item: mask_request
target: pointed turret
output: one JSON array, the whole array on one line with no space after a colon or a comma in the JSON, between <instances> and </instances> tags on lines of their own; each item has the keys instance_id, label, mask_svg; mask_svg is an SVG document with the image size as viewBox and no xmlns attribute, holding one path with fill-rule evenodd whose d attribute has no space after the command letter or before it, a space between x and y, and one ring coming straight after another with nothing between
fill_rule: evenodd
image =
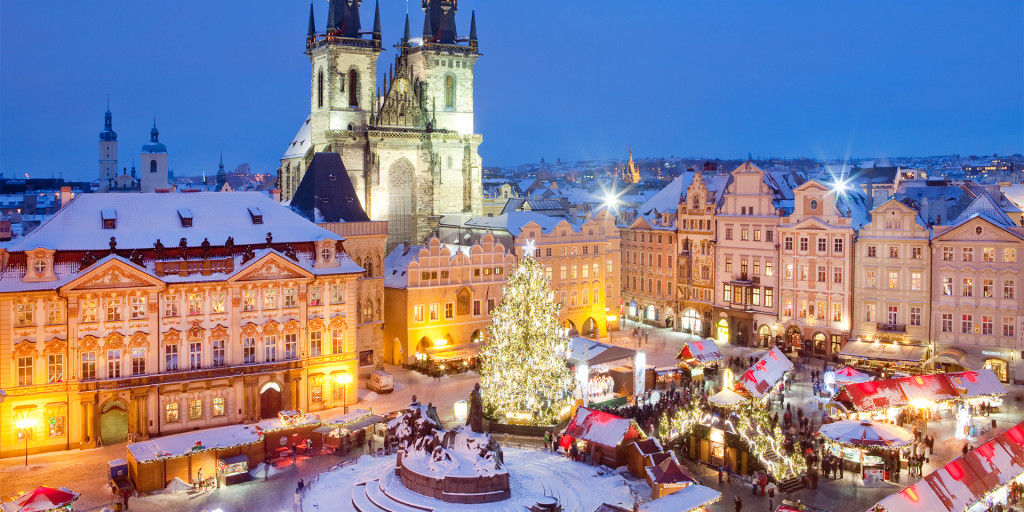
<instances>
[{"instance_id":1,"label":"pointed turret","mask_svg":"<svg viewBox=\"0 0 1024 512\"><path fill-rule=\"evenodd\" d=\"M360 19L359 8L361 4L361 0L341 0L344 7L343 16L343 24L341 28L342 36L348 38L360 38L361 24Z\"/></svg>"},{"instance_id":2,"label":"pointed turret","mask_svg":"<svg viewBox=\"0 0 1024 512\"><path fill-rule=\"evenodd\" d=\"M336 31L338 26L338 19L336 18L337 4L337 0L330 0L328 10L328 14L326 30L329 33ZM340 0L343 2L346 0Z\"/></svg>"},{"instance_id":3,"label":"pointed turret","mask_svg":"<svg viewBox=\"0 0 1024 512\"><path fill-rule=\"evenodd\" d=\"M382 36L381 21L379 7L379 0L375 1L375 11L373 31L373 36L374 40L381 40Z\"/></svg>"},{"instance_id":4,"label":"pointed turret","mask_svg":"<svg viewBox=\"0 0 1024 512\"><path fill-rule=\"evenodd\" d=\"M117 135L112 128L112 114L110 110L109 97L108 95L107 102L107 109L104 116L104 130L100 134L100 141L117 141Z\"/></svg>"},{"instance_id":5,"label":"pointed turret","mask_svg":"<svg viewBox=\"0 0 1024 512\"><path fill-rule=\"evenodd\" d=\"M478 40L477 37L477 31L475 13L475 8L471 14L471 24L469 38L470 43L475 46Z\"/></svg>"},{"instance_id":6,"label":"pointed turret","mask_svg":"<svg viewBox=\"0 0 1024 512\"><path fill-rule=\"evenodd\" d=\"M314 40L316 32L315 28L315 24L314 9L313 4L311 1L309 15L307 36L307 40Z\"/></svg>"},{"instance_id":7,"label":"pointed turret","mask_svg":"<svg viewBox=\"0 0 1024 512\"><path fill-rule=\"evenodd\" d=\"M404 30L404 34L402 40L402 45L406 45L410 44L411 36L410 31L410 27L409 16L406 12Z\"/></svg>"},{"instance_id":8,"label":"pointed turret","mask_svg":"<svg viewBox=\"0 0 1024 512\"><path fill-rule=\"evenodd\" d=\"M222 190L224 185L226 182L226 172L224 167L223 158L223 153L221 152L219 165L216 177L216 181L217 191Z\"/></svg>"},{"instance_id":9,"label":"pointed turret","mask_svg":"<svg viewBox=\"0 0 1024 512\"><path fill-rule=\"evenodd\" d=\"M431 21L431 14L428 8L425 13L424 19L423 32L422 36L423 38L423 43L425 44L433 39L433 29Z\"/></svg>"}]
</instances>

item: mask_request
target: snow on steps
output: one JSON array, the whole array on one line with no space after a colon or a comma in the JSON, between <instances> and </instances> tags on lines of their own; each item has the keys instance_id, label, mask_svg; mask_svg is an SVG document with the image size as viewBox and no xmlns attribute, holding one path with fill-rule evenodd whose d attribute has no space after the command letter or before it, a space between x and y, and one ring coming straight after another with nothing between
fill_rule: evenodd
<instances>
[{"instance_id":1,"label":"snow on steps","mask_svg":"<svg viewBox=\"0 0 1024 512\"><path fill-rule=\"evenodd\" d=\"M420 506L402 501L387 493L383 488L383 483L380 480L370 483L365 487L367 496L375 505L390 512L433 512L432 508Z\"/></svg>"},{"instance_id":2,"label":"snow on steps","mask_svg":"<svg viewBox=\"0 0 1024 512\"><path fill-rule=\"evenodd\" d=\"M356 512L387 512L382 509L370 501L366 491L367 483L363 482L355 485L352 490L351 497L351 503Z\"/></svg>"}]
</instances>

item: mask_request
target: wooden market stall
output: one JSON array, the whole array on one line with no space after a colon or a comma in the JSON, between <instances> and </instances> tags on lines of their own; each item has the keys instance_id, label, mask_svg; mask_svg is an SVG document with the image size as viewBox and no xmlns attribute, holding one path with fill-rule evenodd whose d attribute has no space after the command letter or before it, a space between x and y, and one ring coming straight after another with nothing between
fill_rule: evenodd
<instances>
[{"instance_id":1,"label":"wooden market stall","mask_svg":"<svg viewBox=\"0 0 1024 512\"><path fill-rule=\"evenodd\" d=\"M632 419L623 418L607 412L590 409L586 407L579 407L563 434L561 447L568 451L575 442L580 453L588 454L594 463L616 468L627 463L627 446L634 441L646 439L646 435Z\"/></svg>"}]
</instances>

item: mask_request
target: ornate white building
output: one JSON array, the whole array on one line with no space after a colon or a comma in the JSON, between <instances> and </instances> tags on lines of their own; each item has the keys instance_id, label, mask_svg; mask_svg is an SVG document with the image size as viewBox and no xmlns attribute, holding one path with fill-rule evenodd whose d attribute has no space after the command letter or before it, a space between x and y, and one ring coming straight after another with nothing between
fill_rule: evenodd
<instances>
[{"instance_id":1,"label":"ornate white building","mask_svg":"<svg viewBox=\"0 0 1024 512\"><path fill-rule=\"evenodd\" d=\"M371 219L389 221L388 248L402 241L420 241L430 234L441 214L482 213L481 160L477 150L483 138L474 132L473 90L474 66L479 57L474 14L468 38L459 38L455 27L458 0L423 0L424 22L422 38L411 38L408 15L395 62L389 66L382 84L377 82L378 62L382 49L379 9L375 13L373 31L362 31L359 11L361 0L330 0L325 32L317 32L312 5L305 48L310 60L310 113L282 158L279 179L282 200L287 202L293 195L315 152L339 152L364 209Z\"/></svg>"}]
</instances>

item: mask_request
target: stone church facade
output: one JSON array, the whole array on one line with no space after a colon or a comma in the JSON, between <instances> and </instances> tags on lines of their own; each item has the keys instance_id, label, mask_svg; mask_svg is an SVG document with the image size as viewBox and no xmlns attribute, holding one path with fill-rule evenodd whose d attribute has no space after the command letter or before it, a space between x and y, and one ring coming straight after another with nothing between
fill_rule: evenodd
<instances>
[{"instance_id":1,"label":"stone church facade","mask_svg":"<svg viewBox=\"0 0 1024 512\"><path fill-rule=\"evenodd\" d=\"M291 199L315 152L339 152L363 207L371 219L389 221L388 248L404 241L420 242L433 232L440 215L455 213L482 214L481 161L478 150L482 137L474 131L473 94L474 65L479 57L474 14L468 38L457 37L455 22L458 0L423 0L424 22L422 38L411 38L408 17L395 61L388 65L381 84L377 82L379 58L382 52L379 8L375 14L373 31L360 30L360 0L331 0L325 32L318 32L311 7L306 49L311 64L310 113L283 156L279 176L282 202Z\"/></svg>"}]
</instances>

